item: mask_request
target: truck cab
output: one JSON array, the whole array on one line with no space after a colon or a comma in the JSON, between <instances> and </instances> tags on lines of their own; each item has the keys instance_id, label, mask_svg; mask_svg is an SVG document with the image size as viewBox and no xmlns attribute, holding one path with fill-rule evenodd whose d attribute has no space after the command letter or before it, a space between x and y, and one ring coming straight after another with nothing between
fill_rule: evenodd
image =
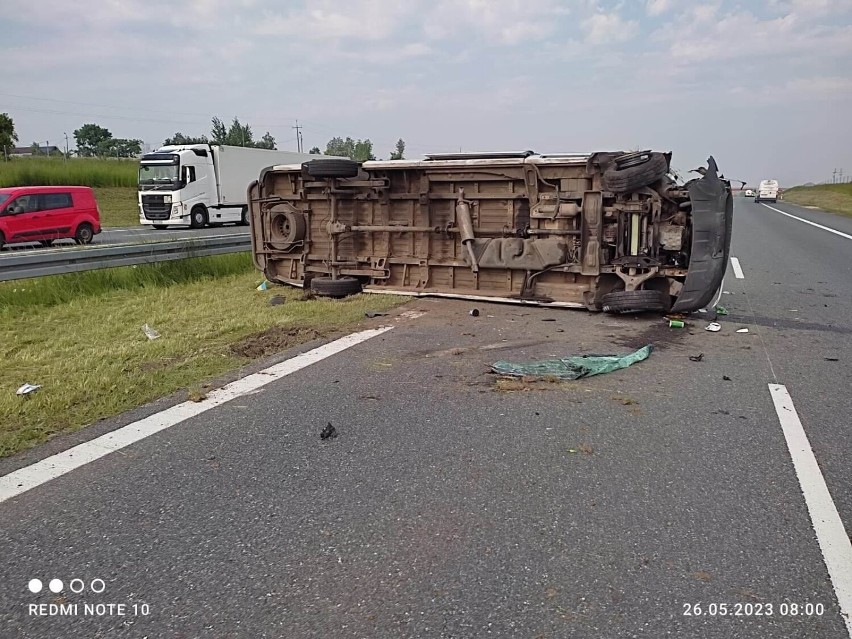
<instances>
[{"instance_id":1,"label":"truck cab","mask_svg":"<svg viewBox=\"0 0 852 639\"><path fill-rule=\"evenodd\" d=\"M212 150L207 144L183 146L165 146L152 153L143 155L140 162L138 183L140 223L144 225L152 225L156 228L164 228L170 225L188 226L199 229L210 221L209 211L218 204L216 196L217 188Z\"/></svg>"}]
</instances>

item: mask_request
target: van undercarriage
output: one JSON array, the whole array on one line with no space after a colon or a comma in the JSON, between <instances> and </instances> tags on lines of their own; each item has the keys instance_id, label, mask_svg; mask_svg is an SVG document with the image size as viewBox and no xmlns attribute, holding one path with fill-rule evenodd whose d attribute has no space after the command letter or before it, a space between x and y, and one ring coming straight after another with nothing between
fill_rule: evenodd
<instances>
[{"instance_id":1,"label":"van undercarriage","mask_svg":"<svg viewBox=\"0 0 852 639\"><path fill-rule=\"evenodd\" d=\"M632 153L607 153L539 155L532 152L432 155L423 160L372 161L361 164L337 158L269 168L248 189L255 265L273 282L311 288L319 294L339 296L361 291L407 295L429 295L620 312L653 311L691 312L707 306L719 289L728 259L733 207L729 183L720 177L712 156L702 176L681 184L670 172L671 154L647 151Z\"/></svg>"}]
</instances>

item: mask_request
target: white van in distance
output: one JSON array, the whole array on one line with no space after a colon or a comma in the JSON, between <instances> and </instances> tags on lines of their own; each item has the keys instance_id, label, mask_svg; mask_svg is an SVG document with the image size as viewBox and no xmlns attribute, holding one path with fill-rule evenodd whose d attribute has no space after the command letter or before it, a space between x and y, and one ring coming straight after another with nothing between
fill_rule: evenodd
<instances>
[{"instance_id":1,"label":"white van in distance","mask_svg":"<svg viewBox=\"0 0 852 639\"><path fill-rule=\"evenodd\" d=\"M775 180L762 180L760 183L754 199L755 203L766 201L774 203L777 201L778 189L778 182Z\"/></svg>"}]
</instances>

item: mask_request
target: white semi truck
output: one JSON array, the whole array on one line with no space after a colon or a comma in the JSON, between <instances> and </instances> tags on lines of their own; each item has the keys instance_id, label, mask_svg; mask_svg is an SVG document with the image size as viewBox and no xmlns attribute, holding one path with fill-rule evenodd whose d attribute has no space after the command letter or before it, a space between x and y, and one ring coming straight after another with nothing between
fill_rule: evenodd
<instances>
[{"instance_id":1,"label":"white semi truck","mask_svg":"<svg viewBox=\"0 0 852 639\"><path fill-rule=\"evenodd\" d=\"M143 155L140 161L138 187L139 223L161 229L171 226L188 226L193 228L230 223L248 225L246 192L248 185L257 179L263 169L275 165L299 163L314 159L329 157L302 153L210 144L164 146L152 153Z\"/></svg>"}]
</instances>

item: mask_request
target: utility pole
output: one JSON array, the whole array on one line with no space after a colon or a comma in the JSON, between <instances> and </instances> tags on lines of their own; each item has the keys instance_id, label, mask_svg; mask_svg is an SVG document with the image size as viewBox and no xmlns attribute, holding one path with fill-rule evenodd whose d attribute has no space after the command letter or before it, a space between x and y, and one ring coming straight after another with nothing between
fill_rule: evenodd
<instances>
[{"instance_id":1,"label":"utility pole","mask_svg":"<svg viewBox=\"0 0 852 639\"><path fill-rule=\"evenodd\" d=\"M68 135L64 131L65 143L65 163L67 164L68 157L69 151Z\"/></svg>"},{"instance_id":2,"label":"utility pole","mask_svg":"<svg viewBox=\"0 0 852 639\"><path fill-rule=\"evenodd\" d=\"M835 168L832 174L832 184L836 183L836 179L837 169Z\"/></svg>"},{"instance_id":3,"label":"utility pole","mask_svg":"<svg viewBox=\"0 0 852 639\"><path fill-rule=\"evenodd\" d=\"M301 131L302 127L298 123L296 119L295 124L292 128L296 130L297 149L301 154L302 150L302 136Z\"/></svg>"}]
</instances>

